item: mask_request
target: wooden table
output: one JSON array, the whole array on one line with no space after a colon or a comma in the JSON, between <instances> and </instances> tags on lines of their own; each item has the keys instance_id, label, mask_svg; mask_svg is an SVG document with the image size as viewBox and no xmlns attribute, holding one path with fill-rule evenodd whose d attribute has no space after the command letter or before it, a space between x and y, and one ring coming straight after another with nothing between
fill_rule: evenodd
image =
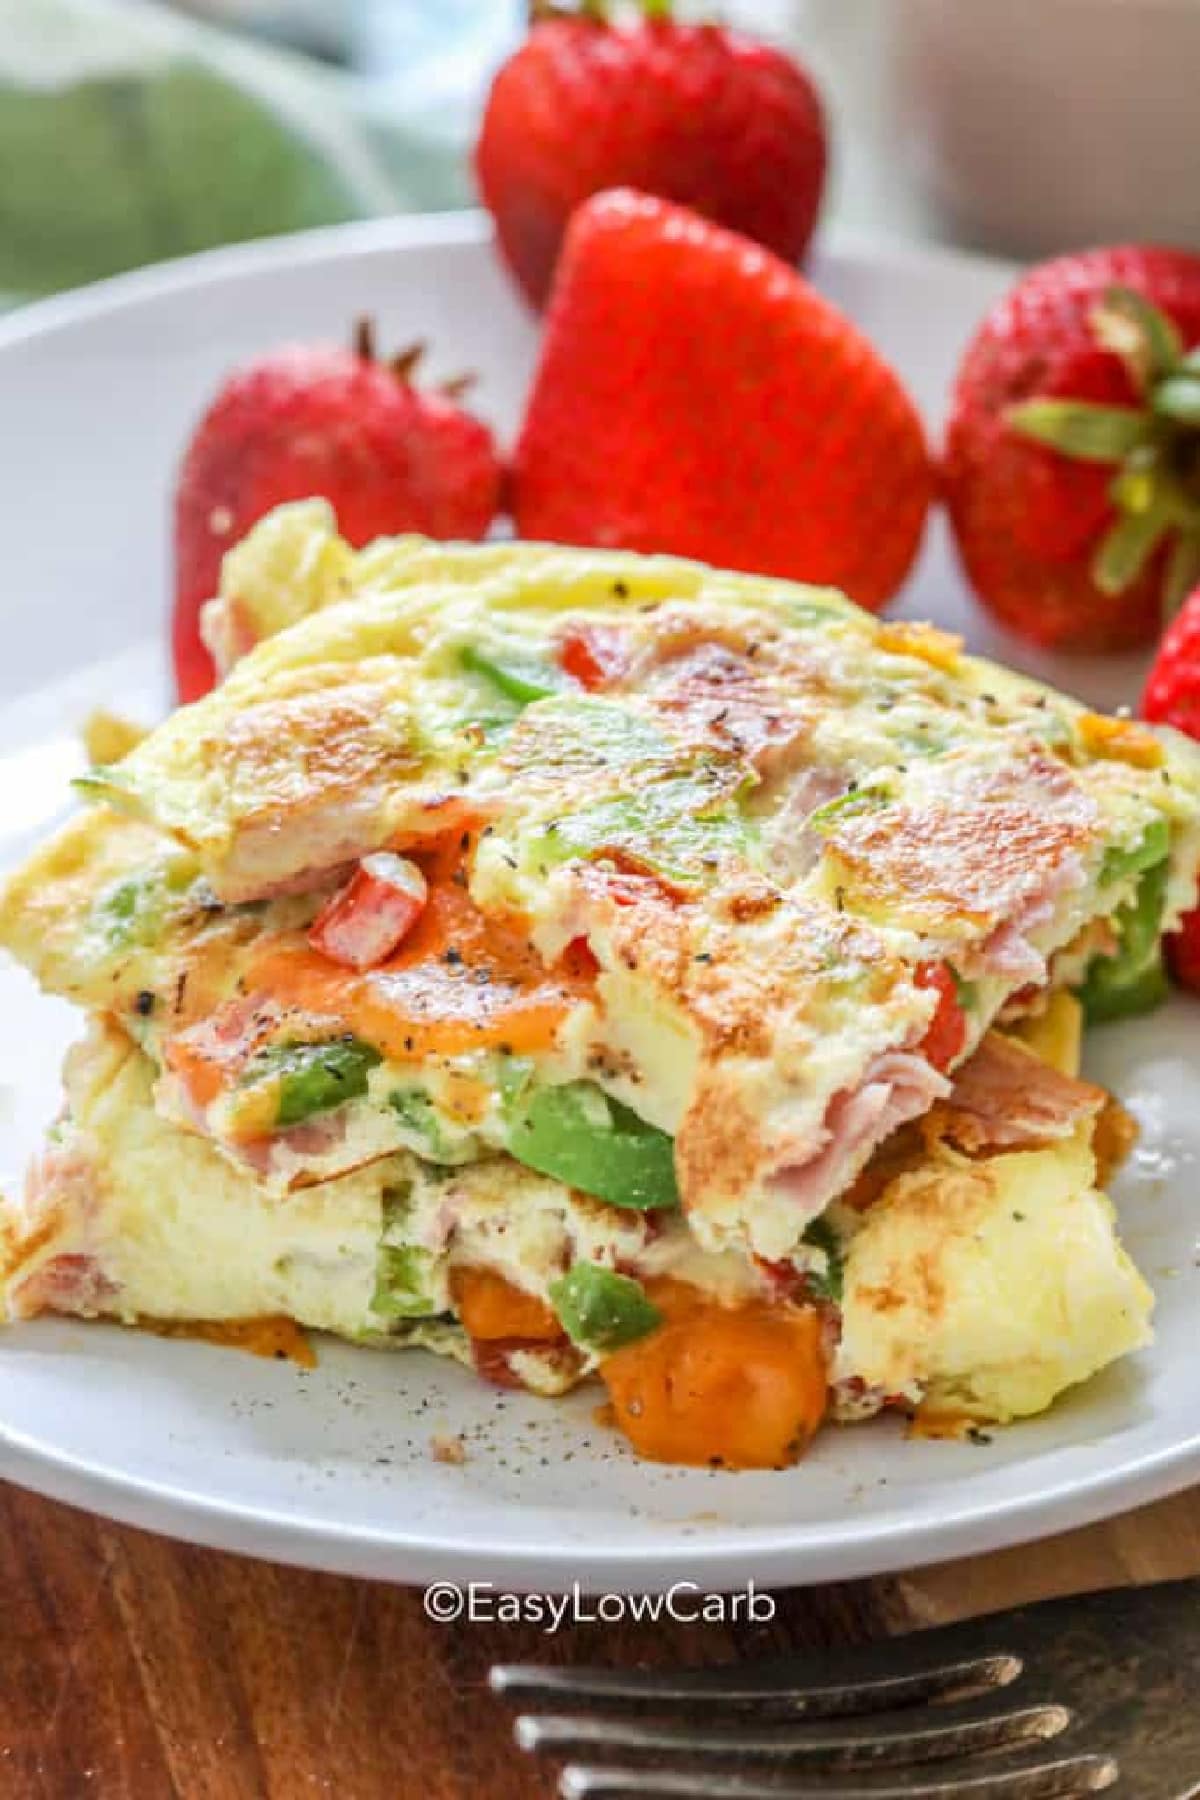
<instances>
[{"instance_id":1,"label":"wooden table","mask_svg":"<svg viewBox=\"0 0 1200 1800\"><path fill-rule=\"evenodd\" d=\"M485 1691L485 1673L491 1660L712 1661L788 1646L821 1646L952 1619L1056 1592L1200 1573L1200 1488L1150 1509L1040 1544L898 1577L782 1594L771 1626L580 1626L548 1639L530 1627L440 1627L425 1620L418 1592L278 1567L175 1544L0 1486L0 1797L4 1800L158 1800L293 1800L329 1794L339 1800L551 1800L553 1772L519 1757L511 1746L509 1713Z\"/></svg>"}]
</instances>

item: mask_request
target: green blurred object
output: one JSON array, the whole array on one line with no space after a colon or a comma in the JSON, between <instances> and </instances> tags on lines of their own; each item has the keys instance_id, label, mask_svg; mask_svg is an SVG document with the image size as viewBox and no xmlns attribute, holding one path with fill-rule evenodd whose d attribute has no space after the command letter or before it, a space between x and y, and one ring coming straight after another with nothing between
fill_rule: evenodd
<instances>
[{"instance_id":1,"label":"green blurred object","mask_svg":"<svg viewBox=\"0 0 1200 1800\"><path fill-rule=\"evenodd\" d=\"M253 45L140 0L0 0L0 296L11 302L212 246L402 210L462 205L470 195L462 151L388 117L385 94L374 96L352 77L287 52Z\"/></svg>"}]
</instances>

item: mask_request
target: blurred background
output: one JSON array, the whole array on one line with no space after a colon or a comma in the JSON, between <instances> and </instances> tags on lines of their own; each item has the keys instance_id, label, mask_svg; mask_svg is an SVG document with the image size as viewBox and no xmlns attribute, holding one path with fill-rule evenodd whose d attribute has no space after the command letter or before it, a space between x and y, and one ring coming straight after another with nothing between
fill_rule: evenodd
<instances>
[{"instance_id":1,"label":"blurred background","mask_svg":"<svg viewBox=\"0 0 1200 1800\"><path fill-rule=\"evenodd\" d=\"M524 0L12 0L0 0L0 295L8 305L151 261L228 242L359 217L470 204L469 146L490 74L523 32ZM835 124L832 220L881 236L957 243L1018 257L1132 235L1200 247L1194 179L1200 159L1200 114L1193 100L1200 49L1199 0L727 0L720 13L792 47L822 82Z\"/></svg>"}]
</instances>

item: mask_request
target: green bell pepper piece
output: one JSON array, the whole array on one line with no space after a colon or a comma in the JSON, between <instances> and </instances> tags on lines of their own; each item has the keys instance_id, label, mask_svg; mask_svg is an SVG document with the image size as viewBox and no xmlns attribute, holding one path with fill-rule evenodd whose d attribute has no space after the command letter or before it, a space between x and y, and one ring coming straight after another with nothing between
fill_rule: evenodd
<instances>
[{"instance_id":1,"label":"green bell pepper piece","mask_svg":"<svg viewBox=\"0 0 1200 1800\"><path fill-rule=\"evenodd\" d=\"M558 1086L536 1087L511 1099L507 1111L507 1150L517 1161L609 1203L636 1210L678 1207L673 1138L642 1121L632 1110L609 1098L591 1082L576 1082Z\"/></svg>"},{"instance_id":2,"label":"green bell pepper piece","mask_svg":"<svg viewBox=\"0 0 1200 1800\"><path fill-rule=\"evenodd\" d=\"M465 669L483 677L508 698L521 705L559 693L567 684L565 676L551 664L519 649L495 654L469 644L460 652L460 662Z\"/></svg>"},{"instance_id":3,"label":"green bell pepper piece","mask_svg":"<svg viewBox=\"0 0 1200 1800\"><path fill-rule=\"evenodd\" d=\"M606 1355L650 1333L662 1324L662 1315L645 1294L640 1282L590 1261L580 1261L549 1287L549 1298L570 1339L584 1349Z\"/></svg>"},{"instance_id":4,"label":"green bell pepper piece","mask_svg":"<svg viewBox=\"0 0 1200 1800\"><path fill-rule=\"evenodd\" d=\"M375 1289L372 1299L372 1310L380 1316L392 1318L415 1318L435 1315L438 1309L426 1292L426 1277L432 1258L430 1253L413 1246L393 1246L382 1243L378 1252Z\"/></svg>"},{"instance_id":5,"label":"green bell pepper piece","mask_svg":"<svg viewBox=\"0 0 1200 1800\"><path fill-rule=\"evenodd\" d=\"M273 1045L258 1053L247 1067L241 1085L246 1086L265 1080L279 1082L275 1126L281 1130L366 1093L370 1071L382 1061L378 1050L350 1035L330 1041Z\"/></svg>"},{"instance_id":6,"label":"green bell pepper piece","mask_svg":"<svg viewBox=\"0 0 1200 1800\"><path fill-rule=\"evenodd\" d=\"M1140 842L1131 849L1113 847L1105 854L1100 873L1101 885L1110 885L1131 875L1143 873L1165 862L1169 852L1170 828L1166 819L1157 819L1149 826Z\"/></svg>"},{"instance_id":7,"label":"green bell pepper piece","mask_svg":"<svg viewBox=\"0 0 1200 1800\"><path fill-rule=\"evenodd\" d=\"M820 1217L813 1220L803 1233L804 1242L824 1252L827 1260L825 1272L809 1271L807 1279L810 1287L816 1296L838 1303L842 1300L844 1273L844 1258L840 1240L827 1219Z\"/></svg>"},{"instance_id":8,"label":"green bell pepper piece","mask_svg":"<svg viewBox=\"0 0 1200 1800\"><path fill-rule=\"evenodd\" d=\"M1120 943L1116 954L1094 958L1079 993L1089 1024L1133 1016L1153 1009L1164 1001L1169 991L1160 941L1170 865L1164 860L1144 872L1136 895L1117 910L1114 921Z\"/></svg>"},{"instance_id":9,"label":"green bell pepper piece","mask_svg":"<svg viewBox=\"0 0 1200 1800\"><path fill-rule=\"evenodd\" d=\"M106 890L98 900L95 915L110 949L116 950L153 944L160 935L164 919L164 895L161 881L143 876L133 876L120 881Z\"/></svg>"},{"instance_id":10,"label":"green bell pepper piece","mask_svg":"<svg viewBox=\"0 0 1200 1800\"><path fill-rule=\"evenodd\" d=\"M866 787L854 789L820 806L810 814L806 822L806 828L822 834L837 826L843 819L883 808L893 803L891 793L879 788Z\"/></svg>"},{"instance_id":11,"label":"green bell pepper piece","mask_svg":"<svg viewBox=\"0 0 1200 1800\"><path fill-rule=\"evenodd\" d=\"M965 979L952 964L946 964L953 983L958 1004L966 1012L972 1012L979 1003L979 987L977 983Z\"/></svg>"},{"instance_id":12,"label":"green bell pepper piece","mask_svg":"<svg viewBox=\"0 0 1200 1800\"><path fill-rule=\"evenodd\" d=\"M626 853L642 865L684 886L702 885L713 877L723 857L749 855L754 843L753 827L737 812L734 797L721 788L721 775L697 771L650 782L640 793L614 795L561 815L530 835L531 850L544 871L565 860Z\"/></svg>"},{"instance_id":13,"label":"green bell pepper piece","mask_svg":"<svg viewBox=\"0 0 1200 1800\"><path fill-rule=\"evenodd\" d=\"M1145 968L1119 978L1120 958L1100 958L1093 963L1080 994L1088 1024L1097 1024L1135 1016L1152 1011L1165 1002L1169 992L1169 983L1162 957L1159 953Z\"/></svg>"}]
</instances>

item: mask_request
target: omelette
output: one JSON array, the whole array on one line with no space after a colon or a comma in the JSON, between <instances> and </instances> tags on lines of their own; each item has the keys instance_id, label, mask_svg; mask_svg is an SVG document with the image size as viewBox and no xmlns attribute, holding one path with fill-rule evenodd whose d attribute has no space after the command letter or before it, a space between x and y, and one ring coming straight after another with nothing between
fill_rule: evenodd
<instances>
[{"instance_id":1,"label":"omelette","mask_svg":"<svg viewBox=\"0 0 1200 1800\"><path fill-rule=\"evenodd\" d=\"M459 547L406 538L350 550L321 502L278 508L228 558L205 627L225 680L80 784L88 804L11 879L0 902L0 942L92 1019L66 1070L66 1108L24 1196L5 1213L5 1292L11 1316L54 1310L231 1331L261 1320L455 1354L486 1377L553 1394L594 1373L634 1446L664 1460L774 1466L792 1459L825 1417L857 1418L891 1405L954 1421L1022 1417L1148 1338L1151 1296L1118 1241L1104 1186L1130 1139L1121 1108L1079 1077L1079 1023L1145 1009L1165 992L1160 939L1195 898L1200 859L1200 757L1181 737L1109 717L972 657L936 628L878 621L836 594L666 559L525 544Z\"/></svg>"}]
</instances>

